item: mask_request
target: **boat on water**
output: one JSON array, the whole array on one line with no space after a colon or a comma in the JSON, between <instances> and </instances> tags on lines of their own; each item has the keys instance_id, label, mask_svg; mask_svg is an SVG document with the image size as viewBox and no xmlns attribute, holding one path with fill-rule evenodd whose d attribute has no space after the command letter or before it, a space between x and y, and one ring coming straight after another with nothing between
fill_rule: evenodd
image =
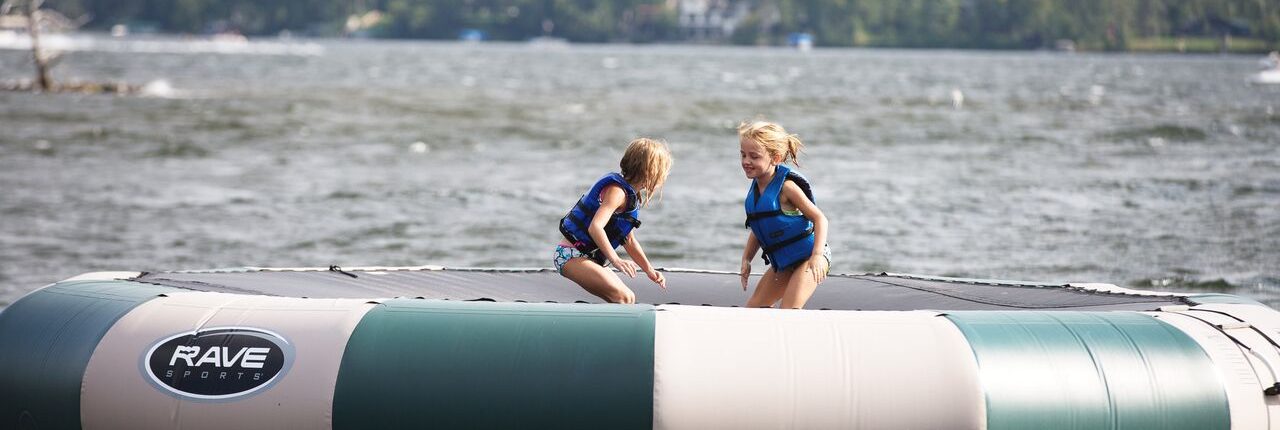
<instances>
[{"instance_id":1,"label":"boat on water","mask_svg":"<svg viewBox=\"0 0 1280 430\"><path fill-rule=\"evenodd\" d=\"M352 428L429 427L610 428L1249 429L1280 428L1280 313L1252 299L1229 295L1144 291L1097 283L1062 284L948 278L886 273L831 275L802 310L748 309L736 273L664 268L669 291L628 279L638 305L603 304L550 269L487 269L430 267L247 268L195 271L89 273L49 285L22 297L0 313L0 422L21 428Z\"/></svg>"},{"instance_id":2,"label":"boat on water","mask_svg":"<svg viewBox=\"0 0 1280 430\"><path fill-rule=\"evenodd\" d=\"M813 47L813 35L806 32L795 32L788 35L788 45L800 51L810 51Z\"/></svg>"}]
</instances>

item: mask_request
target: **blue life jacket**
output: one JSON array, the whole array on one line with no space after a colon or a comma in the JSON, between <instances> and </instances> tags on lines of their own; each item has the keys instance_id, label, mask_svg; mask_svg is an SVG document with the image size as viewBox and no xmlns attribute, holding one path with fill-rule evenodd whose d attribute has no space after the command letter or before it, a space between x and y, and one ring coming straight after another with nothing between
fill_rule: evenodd
<instances>
[{"instance_id":1,"label":"blue life jacket","mask_svg":"<svg viewBox=\"0 0 1280 430\"><path fill-rule=\"evenodd\" d=\"M623 212L613 214L604 227L611 248L616 248L625 243L631 231L640 226L639 215L639 199L636 192L619 173L609 173L597 181L560 222L561 234L580 251L599 264L604 264L604 254L599 252L599 248L588 232L590 223L601 204L600 194L607 185L619 185L626 194L626 206Z\"/></svg>"},{"instance_id":2,"label":"blue life jacket","mask_svg":"<svg viewBox=\"0 0 1280 430\"><path fill-rule=\"evenodd\" d=\"M756 181L752 181L744 203L747 217L746 226L751 228L763 251L763 258L766 264L771 264L777 272L785 271L794 265L807 259L812 255L815 239L813 232L813 223L803 215L785 215L780 205L780 197L784 182L790 180L796 183L803 191L810 201L815 202L809 182L803 176L780 163L776 168L772 179L762 194L758 192Z\"/></svg>"}]
</instances>

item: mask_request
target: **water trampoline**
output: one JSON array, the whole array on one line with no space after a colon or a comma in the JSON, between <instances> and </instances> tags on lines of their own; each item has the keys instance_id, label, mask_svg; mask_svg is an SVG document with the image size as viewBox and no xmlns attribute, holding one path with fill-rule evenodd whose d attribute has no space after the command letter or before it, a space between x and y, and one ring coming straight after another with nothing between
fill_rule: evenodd
<instances>
[{"instance_id":1,"label":"water trampoline","mask_svg":"<svg viewBox=\"0 0 1280 430\"><path fill-rule=\"evenodd\" d=\"M895 274L832 275L802 310L747 309L736 273L666 269L669 291L629 279L639 305L604 304L549 269L475 269L434 267L292 268L247 268L201 271L91 273L42 287L0 311L0 428L630 428L1095 429L1280 429L1280 313L1251 299L1228 295L1138 291L1107 284L1059 284L945 278Z\"/></svg>"}]
</instances>

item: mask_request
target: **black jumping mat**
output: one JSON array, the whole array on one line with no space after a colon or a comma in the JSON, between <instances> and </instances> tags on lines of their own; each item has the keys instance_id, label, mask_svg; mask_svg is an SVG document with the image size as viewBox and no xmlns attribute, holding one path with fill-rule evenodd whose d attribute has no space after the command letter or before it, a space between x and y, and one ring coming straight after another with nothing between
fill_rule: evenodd
<instances>
[{"instance_id":1,"label":"black jumping mat","mask_svg":"<svg viewBox=\"0 0 1280 430\"><path fill-rule=\"evenodd\" d=\"M252 269L209 271L145 273L131 280L141 282L200 291L292 297L377 299L399 297L472 301L583 303L603 302L551 269L496 269L414 268L346 270L334 269ZM832 275L819 287L807 305L806 309L864 310L1154 310L1162 306L1195 304L1186 297L1101 292L1059 284L943 278L886 274ZM664 270L669 290L661 290L641 273L635 279L621 278L636 293L637 303L721 306L743 306L751 293L742 289L738 275L724 272ZM749 285L754 288L758 275L753 275Z\"/></svg>"}]
</instances>

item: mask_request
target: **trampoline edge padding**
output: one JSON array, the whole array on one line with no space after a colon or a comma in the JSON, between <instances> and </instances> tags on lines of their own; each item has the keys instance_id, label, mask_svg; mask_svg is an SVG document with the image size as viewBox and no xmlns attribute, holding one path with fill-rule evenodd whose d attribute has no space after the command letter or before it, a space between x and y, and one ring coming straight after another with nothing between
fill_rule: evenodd
<instances>
[{"instance_id":1,"label":"trampoline edge padding","mask_svg":"<svg viewBox=\"0 0 1280 430\"><path fill-rule=\"evenodd\" d=\"M331 427L332 401L339 366L351 332L374 305L363 299L305 299L184 291L144 303L126 315L107 332L85 370L81 412L87 428L182 428L186 429L259 428L327 428ZM162 383L175 387L187 387L212 381L257 378L251 365L238 364L236 358L246 356L238 344L231 344L218 361L211 353L215 348L200 349L195 368L161 354L159 365L175 372L156 381L149 376L158 362L148 360L152 348L167 339L193 333L218 332L228 330L273 333L291 357L277 373L264 375L262 390L238 390L224 398L193 398L187 391L167 389Z\"/></svg>"},{"instance_id":2,"label":"trampoline edge padding","mask_svg":"<svg viewBox=\"0 0 1280 430\"><path fill-rule=\"evenodd\" d=\"M66 281L49 286L24 296L0 312L0 368L5 369L0 375L0 422L25 428L81 428L81 386L85 368L105 333L123 316L139 305L162 295L180 290L174 288L123 281Z\"/></svg>"},{"instance_id":3,"label":"trampoline edge padding","mask_svg":"<svg viewBox=\"0 0 1280 430\"><path fill-rule=\"evenodd\" d=\"M443 427L448 428L652 428L654 307L645 305L596 305L472 302L406 299L392 299L375 306L355 328L344 354L334 398L333 423L335 428Z\"/></svg>"},{"instance_id":4,"label":"trampoline edge padding","mask_svg":"<svg viewBox=\"0 0 1280 430\"><path fill-rule=\"evenodd\" d=\"M710 428L746 428L981 429L985 427L982 395L975 360L964 338L954 325L930 311L877 311L839 312L808 310L741 309L687 306L662 306L657 319L655 353L655 429Z\"/></svg>"},{"instance_id":5,"label":"trampoline edge padding","mask_svg":"<svg viewBox=\"0 0 1280 430\"><path fill-rule=\"evenodd\" d=\"M1107 429L1130 428L1193 429L1228 429L1231 425L1227 399L1222 381L1207 353L1186 333L1149 315L1129 312L967 312L950 312L945 316L965 334L977 361L986 398L988 429Z\"/></svg>"},{"instance_id":6,"label":"trampoline edge padding","mask_svg":"<svg viewBox=\"0 0 1280 430\"><path fill-rule=\"evenodd\" d=\"M1267 306L1226 296L1163 297L1016 283L995 285L877 276L847 277L820 290L827 304L880 310L785 310L679 304L629 305L571 303L587 293L550 271L438 270L358 273L358 278L330 271L221 273L111 280L106 275L63 281L32 292L0 313L0 428L380 428L393 427L542 428L853 428L1056 429L1133 428L1200 429L1253 428L1271 422L1274 398L1261 395L1275 380L1272 363L1280 363L1280 314ZM225 332L270 334L284 365L257 383L222 397L199 397L197 385L222 389L217 374L249 369L247 346L216 337ZM637 290L652 297L696 303L735 303L744 295L734 274L671 273L672 292ZM384 299L400 292L423 292L437 297ZM486 297L480 301L454 300L450 297Z\"/></svg>"}]
</instances>

